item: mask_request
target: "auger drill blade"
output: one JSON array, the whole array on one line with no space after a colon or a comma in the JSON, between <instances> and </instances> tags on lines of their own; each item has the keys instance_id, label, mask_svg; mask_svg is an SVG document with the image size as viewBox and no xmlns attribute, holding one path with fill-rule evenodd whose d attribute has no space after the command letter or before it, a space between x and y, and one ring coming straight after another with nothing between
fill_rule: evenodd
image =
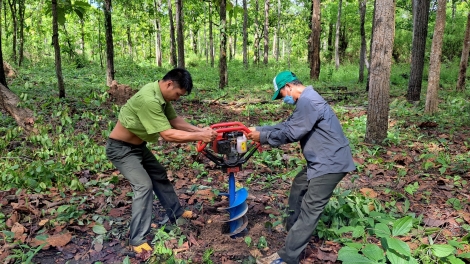
<instances>
[{"instance_id":1,"label":"auger drill blade","mask_svg":"<svg viewBox=\"0 0 470 264\"><path fill-rule=\"evenodd\" d=\"M229 234L231 237L235 236L243 231L244 231L248 224L248 219L246 215L242 215L244 216L232 222L230 222L230 229L231 233Z\"/></svg>"}]
</instances>

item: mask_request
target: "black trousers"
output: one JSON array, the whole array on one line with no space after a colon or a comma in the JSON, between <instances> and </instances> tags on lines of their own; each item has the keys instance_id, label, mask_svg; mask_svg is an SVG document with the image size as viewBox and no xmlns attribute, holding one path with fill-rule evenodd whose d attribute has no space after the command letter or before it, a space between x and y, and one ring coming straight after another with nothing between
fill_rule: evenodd
<instances>
[{"instance_id":1,"label":"black trousers","mask_svg":"<svg viewBox=\"0 0 470 264\"><path fill-rule=\"evenodd\" d=\"M130 244L134 246L140 245L146 242L145 236L149 233L152 219L152 205L155 193L171 220L176 219L182 215L184 211L174 190L173 186L169 180L165 169L157 160L151 151L146 147L146 143L139 145L135 145L112 139L108 139L106 146L106 155L113 164L130 183L133 190L132 215L130 226Z\"/></svg>"},{"instance_id":2,"label":"black trousers","mask_svg":"<svg viewBox=\"0 0 470 264\"><path fill-rule=\"evenodd\" d=\"M305 168L295 176L292 184L288 202L288 217L286 223L286 228L288 231L285 244L278 252L283 261L289 264L295 264L299 263L299 257L301 253L305 248L312 234L316 227L322 212L331 197L334 190L337 185L344 177L347 173L332 173L313 178L309 180L307 178L307 169Z\"/></svg>"}]
</instances>

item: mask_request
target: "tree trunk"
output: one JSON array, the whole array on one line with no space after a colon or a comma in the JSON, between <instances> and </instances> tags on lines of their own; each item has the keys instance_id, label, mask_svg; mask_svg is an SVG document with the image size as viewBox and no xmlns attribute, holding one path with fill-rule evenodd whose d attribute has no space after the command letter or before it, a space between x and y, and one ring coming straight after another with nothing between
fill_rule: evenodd
<instances>
[{"instance_id":1,"label":"tree trunk","mask_svg":"<svg viewBox=\"0 0 470 264\"><path fill-rule=\"evenodd\" d=\"M210 60L211 66L213 69L214 65L214 44L213 37L212 18L212 9L211 2L209 2L209 44Z\"/></svg>"},{"instance_id":2,"label":"tree trunk","mask_svg":"<svg viewBox=\"0 0 470 264\"><path fill-rule=\"evenodd\" d=\"M467 68L470 49L470 13L469 11L467 18L467 22L464 41L463 44L460 67L458 80L456 88L459 91L463 91L465 87L466 75Z\"/></svg>"},{"instance_id":3,"label":"tree trunk","mask_svg":"<svg viewBox=\"0 0 470 264\"><path fill-rule=\"evenodd\" d=\"M172 9L171 0L168 0L168 14L170 25L170 64L174 67L178 66L177 65L176 50L175 29L175 26L174 28Z\"/></svg>"},{"instance_id":4,"label":"tree trunk","mask_svg":"<svg viewBox=\"0 0 470 264\"><path fill-rule=\"evenodd\" d=\"M342 5L342 0L339 0L338 4L338 8L336 25L335 44L335 66L338 71L340 65L339 50L340 29L341 25L341 21Z\"/></svg>"},{"instance_id":5,"label":"tree trunk","mask_svg":"<svg viewBox=\"0 0 470 264\"><path fill-rule=\"evenodd\" d=\"M129 23L126 27L127 42L128 48L128 53L130 57L131 61L133 61L133 46L131 34L130 26Z\"/></svg>"},{"instance_id":6,"label":"tree trunk","mask_svg":"<svg viewBox=\"0 0 470 264\"><path fill-rule=\"evenodd\" d=\"M98 25L98 46L99 54L100 66L102 70L103 68L103 50L101 38L101 23L99 20Z\"/></svg>"},{"instance_id":7,"label":"tree trunk","mask_svg":"<svg viewBox=\"0 0 470 264\"><path fill-rule=\"evenodd\" d=\"M234 14L234 18L235 22L234 22L236 26L235 28L233 44L233 56L236 57L237 43L237 38L239 26L238 25L237 16L238 12L235 12ZM238 7L238 0L235 0L235 9L239 8Z\"/></svg>"},{"instance_id":8,"label":"tree trunk","mask_svg":"<svg viewBox=\"0 0 470 264\"><path fill-rule=\"evenodd\" d=\"M422 87L423 72L424 68L426 44L428 27L428 23L430 0L413 0L413 32L412 47L411 64L410 77L408 85L407 100L410 102L420 102L420 95Z\"/></svg>"},{"instance_id":9,"label":"tree trunk","mask_svg":"<svg viewBox=\"0 0 470 264\"><path fill-rule=\"evenodd\" d=\"M277 15L278 15L276 31L275 38L276 44L274 48L275 52L275 57L276 61L279 61L280 49L280 36L279 38L280 30L281 11L281 0L278 0L278 10Z\"/></svg>"},{"instance_id":10,"label":"tree trunk","mask_svg":"<svg viewBox=\"0 0 470 264\"><path fill-rule=\"evenodd\" d=\"M243 11L244 9L243 18L243 63L245 68L248 68L248 54L247 50L248 42L248 15L247 4L247 0L243 0Z\"/></svg>"},{"instance_id":11,"label":"tree trunk","mask_svg":"<svg viewBox=\"0 0 470 264\"><path fill-rule=\"evenodd\" d=\"M444 33L446 14L446 0L438 0L438 6L434 31L430 56L430 64L428 80L428 85L426 97L425 113L430 114L437 112L438 108L438 92L440 77L441 58L442 52L442 42Z\"/></svg>"},{"instance_id":12,"label":"tree trunk","mask_svg":"<svg viewBox=\"0 0 470 264\"><path fill-rule=\"evenodd\" d=\"M16 0L8 0L9 6L10 6L11 16L13 24L12 41L12 59L15 65L16 63L17 65L17 29L18 25L17 21L17 17Z\"/></svg>"},{"instance_id":13,"label":"tree trunk","mask_svg":"<svg viewBox=\"0 0 470 264\"><path fill-rule=\"evenodd\" d=\"M221 0L220 3L220 47L219 70L219 88L222 89L228 85L227 59L227 49L226 44L227 40L226 27L226 0Z\"/></svg>"},{"instance_id":14,"label":"tree trunk","mask_svg":"<svg viewBox=\"0 0 470 264\"><path fill-rule=\"evenodd\" d=\"M27 133L35 131L34 128L34 115L33 111L27 108L20 108L16 106L20 103L20 98L17 96L10 90L4 86L5 85L0 84L0 106L4 109L14 118L18 125L23 128Z\"/></svg>"},{"instance_id":15,"label":"tree trunk","mask_svg":"<svg viewBox=\"0 0 470 264\"><path fill-rule=\"evenodd\" d=\"M161 0L154 0L155 16L154 24L155 32L155 57L156 63L158 67L162 67L162 52L161 47L162 49L161 42L161 26L159 17L161 5Z\"/></svg>"},{"instance_id":16,"label":"tree trunk","mask_svg":"<svg viewBox=\"0 0 470 264\"><path fill-rule=\"evenodd\" d=\"M328 52L327 53L326 58L328 62L332 62L331 61L333 57L333 53L334 49L333 44L333 24L330 20L329 25L329 27L327 41L327 48Z\"/></svg>"},{"instance_id":17,"label":"tree trunk","mask_svg":"<svg viewBox=\"0 0 470 264\"><path fill-rule=\"evenodd\" d=\"M371 39L370 43L369 60L369 65L371 64L372 56L372 49L374 38L375 19L374 20L373 18L372 24ZM370 79L370 74L371 74L370 70L370 66L369 66L366 85L366 89L367 93L369 91ZM375 18L376 9L377 4L377 0L374 0L373 17Z\"/></svg>"},{"instance_id":18,"label":"tree trunk","mask_svg":"<svg viewBox=\"0 0 470 264\"><path fill-rule=\"evenodd\" d=\"M114 73L115 75L114 64L114 47L112 31L113 30L112 25L111 13L112 7L112 0L105 0L105 7L104 11L105 23L106 50L106 59L107 65L106 69L107 79L107 86L111 86L112 82L115 78Z\"/></svg>"},{"instance_id":19,"label":"tree trunk","mask_svg":"<svg viewBox=\"0 0 470 264\"><path fill-rule=\"evenodd\" d=\"M365 59L366 49L366 37L364 23L365 25L366 6L367 0L359 0L360 23L361 44L360 54L359 63L359 82L362 83L364 82L364 68L366 57Z\"/></svg>"},{"instance_id":20,"label":"tree trunk","mask_svg":"<svg viewBox=\"0 0 470 264\"><path fill-rule=\"evenodd\" d=\"M83 57L85 54L85 32L84 23L84 19L80 19L81 36L80 46Z\"/></svg>"},{"instance_id":21,"label":"tree trunk","mask_svg":"<svg viewBox=\"0 0 470 264\"><path fill-rule=\"evenodd\" d=\"M25 0L19 0L19 7L18 11L19 17L19 28L20 26L19 33L19 55L18 66L20 66L20 68L22 64L24 59L24 41L25 43L24 35L25 15Z\"/></svg>"},{"instance_id":22,"label":"tree trunk","mask_svg":"<svg viewBox=\"0 0 470 264\"><path fill-rule=\"evenodd\" d=\"M387 136L388 124L389 102L390 77L391 69L391 58L393 46L395 27L395 0L377 0L374 20L375 25L374 29L371 61L370 70L370 88L368 96L369 104L368 106L365 142L369 143L380 144Z\"/></svg>"},{"instance_id":23,"label":"tree trunk","mask_svg":"<svg viewBox=\"0 0 470 264\"><path fill-rule=\"evenodd\" d=\"M312 38L311 45L312 52L311 53L312 56L310 60L310 79L315 80L319 80L320 70L320 42L321 26L320 22L321 22L320 0L312 0L312 13L311 24L312 28L311 35Z\"/></svg>"},{"instance_id":24,"label":"tree trunk","mask_svg":"<svg viewBox=\"0 0 470 264\"><path fill-rule=\"evenodd\" d=\"M2 64L0 71L0 84L1 84L7 88L8 88L8 83L7 85L6 77L3 65L3 58L2 43L2 30L1 30L0 31L0 62L2 62L1 64ZM3 7L2 6L2 0L0 0L0 9ZM0 21L0 29L1 29L1 20ZM1 9L0 11L0 15L1 13Z\"/></svg>"},{"instance_id":25,"label":"tree trunk","mask_svg":"<svg viewBox=\"0 0 470 264\"><path fill-rule=\"evenodd\" d=\"M177 40L178 60L177 67L184 68L185 68L185 58L184 45L183 24L183 1L181 0L176 0L176 22Z\"/></svg>"},{"instance_id":26,"label":"tree trunk","mask_svg":"<svg viewBox=\"0 0 470 264\"><path fill-rule=\"evenodd\" d=\"M58 23L57 18L57 0L52 0L52 14L53 18L52 22L53 26L53 33L52 38L55 54L55 64L57 80L58 80L59 98L64 98L65 96L65 87L62 74L61 61L60 47L59 42Z\"/></svg>"},{"instance_id":27,"label":"tree trunk","mask_svg":"<svg viewBox=\"0 0 470 264\"><path fill-rule=\"evenodd\" d=\"M258 0L255 0L255 5L254 24L255 31L254 40L254 52L253 50L254 58L254 64L258 65L259 63L259 44L260 40L259 35L259 24L258 20L259 4Z\"/></svg>"},{"instance_id":28,"label":"tree trunk","mask_svg":"<svg viewBox=\"0 0 470 264\"><path fill-rule=\"evenodd\" d=\"M264 38L264 57L263 62L266 66L268 64L269 46L269 33L268 29L269 23L269 0L265 0L264 15L265 15L264 30L264 34L263 32Z\"/></svg>"}]
</instances>

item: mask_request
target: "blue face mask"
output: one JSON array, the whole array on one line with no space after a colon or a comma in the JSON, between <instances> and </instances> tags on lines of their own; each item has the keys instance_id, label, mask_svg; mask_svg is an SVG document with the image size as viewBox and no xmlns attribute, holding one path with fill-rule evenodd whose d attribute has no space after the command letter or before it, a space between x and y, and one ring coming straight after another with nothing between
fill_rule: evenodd
<instances>
[{"instance_id":1,"label":"blue face mask","mask_svg":"<svg viewBox=\"0 0 470 264\"><path fill-rule=\"evenodd\" d=\"M293 95L287 95L283 98L283 102L287 104L294 105L296 103L292 96Z\"/></svg>"}]
</instances>

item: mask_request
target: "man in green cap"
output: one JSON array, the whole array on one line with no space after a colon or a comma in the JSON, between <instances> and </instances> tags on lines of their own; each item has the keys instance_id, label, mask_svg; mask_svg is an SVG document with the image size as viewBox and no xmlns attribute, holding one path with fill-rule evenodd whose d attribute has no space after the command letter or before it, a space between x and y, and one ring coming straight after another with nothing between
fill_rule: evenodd
<instances>
[{"instance_id":1,"label":"man in green cap","mask_svg":"<svg viewBox=\"0 0 470 264\"><path fill-rule=\"evenodd\" d=\"M135 253L152 250L146 239L146 235L149 233L152 219L152 205L155 194L165 210L170 222L175 223L182 219L191 217L191 211L184 211L164 168L157 160L154 155L146 146L146 142L156 142L160 136L167 141L180 143L196 141L212 142L218 133L210 128L200 128L190 124L176 114L171 103L186 94L190 94L193 87L191 75L186 69L176 68L167 73L161 80L145 85L121 108L117 123L110 135L106 145L106 154L113 164L130 183L133 190L132 215L130 226L130 245Z\"/></svg>"},{"instance_id":2,"label":"man in green cap","mask_svg":"<svg viewBox=\"0 0 470 264\"><path fill-rule=\"evenodd\" d=\"M294 73L287 71L283 71L274 77L274 91L273 100L282 98L285 103L295 105L295 110L287 120L277 125L249 128L252 132L247 135L249 139L276 147L280 145L299 141L303 154L308 164L295 177L292 184L288 201L286 228L288 232L285 244L279 251L267 257L256 260L258 264L297 264L301 253L305 248L317 224L319 219L335 188L348 172L355 170L349 142L345 136L339 121L333 110L323 98L310 86L304 86Z\"/></svg>"}]
</instances>

